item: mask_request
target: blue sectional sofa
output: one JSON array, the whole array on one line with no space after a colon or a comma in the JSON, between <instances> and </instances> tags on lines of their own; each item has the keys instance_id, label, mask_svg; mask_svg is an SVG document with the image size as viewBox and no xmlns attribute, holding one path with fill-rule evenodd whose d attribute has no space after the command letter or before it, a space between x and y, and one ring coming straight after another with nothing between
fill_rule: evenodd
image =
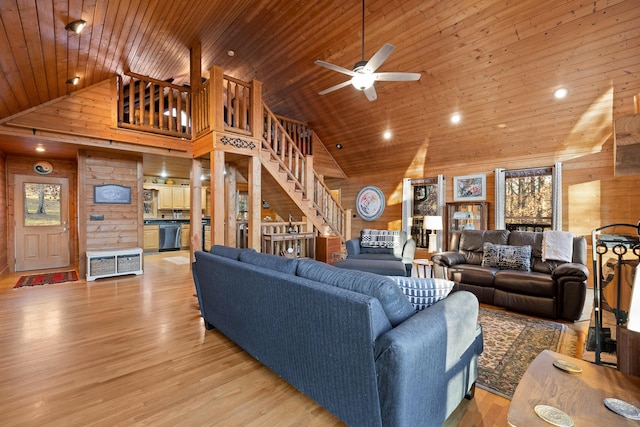
<instances>
[{"instance_id":1,"label":"blue sectional sofa","mask_svg":"<svg viewBox=\"0 0 640 427\"><path fill-rule=\"evenodd\" d=\"M202 316L207 329L215 328L276 373L350 426L440 426L465 397L472 398L477 374L477 359L483 348L482 328L477 324L478 300L469 292L457 292L418 313L392 279L374 274L337 268L314 260L291 259L260 253L253 250L213 246L209 252L196 251L193 274Z\"/></svg>"}]
</instances>

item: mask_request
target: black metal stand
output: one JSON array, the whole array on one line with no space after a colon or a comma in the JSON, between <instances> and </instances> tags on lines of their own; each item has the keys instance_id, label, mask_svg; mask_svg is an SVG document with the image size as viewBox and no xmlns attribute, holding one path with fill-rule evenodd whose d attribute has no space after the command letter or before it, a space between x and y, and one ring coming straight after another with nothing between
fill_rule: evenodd
<instances>
[{"instance_id":1,"label":"black metal stand","mask_svg":"<svg viewBox=\"0 0 640 427\"><path fill-rule=\"evenodd\" d=\"M629 262L630 253L636 256L635 261L632 256L631 262L640 262L640 221L637 225L629 224L611 224L592 230L592 253L594 288L594 298L593 305L595 324L595 328L589 331L588 343L595 340L595 364L602 364L601 355L603 349L610 352L615 351L616 343L611 337L611 332L609 328L603 328L603 302L609 304L616 317L616 325L624 325L627 320L627 313L621 307L622 270L625 262ZM605 255L616 260L614 276L617 282L617 289L615 307L611 306L614 301L604 301L603 296L603 288L612 279L604 276L603 266L607 261ZM604 230L611 230L612 234L601 233ZM623 232L632 233L628 235Z\"/></svg>"}]
</instances>

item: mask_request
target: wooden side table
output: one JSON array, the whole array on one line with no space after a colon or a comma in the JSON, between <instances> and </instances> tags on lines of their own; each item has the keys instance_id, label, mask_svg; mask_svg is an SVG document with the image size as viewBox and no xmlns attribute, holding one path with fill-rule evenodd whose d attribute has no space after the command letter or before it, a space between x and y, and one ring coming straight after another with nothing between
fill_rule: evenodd
<instances>
[{"instance_id":1,"label":"wooden side table","mask_svg":"<svg viewBox=\"0 0 640 427\"><path fill-rule=\"evenodd\" d=\"M618 398L640 408L640 377L624 374L611 367L600 366L548 350L545 350L535 358L526 371L518 385L512 399L508 414L508 424L513 427L547 427L551 425L538 417L533 408L537 405L548 405L563 411L572 418L575 426L638 426L638 422L621 416L607 409L603 402L605 398ZM574 364L582 369L582 373L567 373L552 365L557 358Z\"/></svg>"},{"instance_id":2,"label":"wooden side table","mask_svg":"<svg viewBox=\"0 0 640 427\"><path fill-rule=\"evenodd\" d=\"M324 262L332 265L339 261L340 257L339 255L342 249L341 246L341 238L338 236L321 236L316 236L316 260Z\"/></svg>"},{"instance_id":3,"label":"wooden side table","mask_svg":"<svg viewBox=\"0 0 640 427\"><path fill-rule=\"evenodd\" d=\"M417 276L420 278L433 278L433 262L428 259L414 259L412 263L416 266ZM427 275L427 268L429 271L429 275Z\"/></svg>"}]
</instances>

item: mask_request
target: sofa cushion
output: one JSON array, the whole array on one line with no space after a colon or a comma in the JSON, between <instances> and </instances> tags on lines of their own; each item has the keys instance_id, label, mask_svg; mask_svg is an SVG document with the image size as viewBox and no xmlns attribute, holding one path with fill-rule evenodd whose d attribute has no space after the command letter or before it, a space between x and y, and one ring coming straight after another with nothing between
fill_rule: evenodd
<instances>
[{"instance_id":1,"label":"sofa cushion","mask_svg":"<svg viewBox=\"0 0 640 427\"><path fill-rule=\"evenodd\" d=\"M239 260L240 253L244 250L238 248L219 245L215 245L210 248L210 253L216 255L221 256L235 260Z\"/></svg>"},{"instance_id":2,"label":"sofa cushion","mask_svg":"<svg viewBox=\"0 0 640 427\"><path fill-rule=\"evenodd\" d=\"M487 267L494 267L503 270L507 269L511 270L530 271L531 255L531 245L522 246L496 245L485 241L483 247L483 255L482 266Z\"/></svg>"},{"instance_id":3,"label":"sofa cushion","mask_svg":"<svg viewBox=\"0 0 640 427\"><path fill-rule=\"evenodd\" d=\"M425 278L409 277L391 276L387 276L397 284L416 310L420 311L432 305L446 297L451 291L454 285L453 281L443 279Z\"/></svg>"},{"instance_id":4,"label":"sofa cushion","mask_svg":"<svg viewBox=\"0 0 640 427\"><path fill-rule=\"evenodd\" d=\"M396 326L414 314L416 311L397 285L387 277L371 273L360 271L337 268L314 260L299 260L296 273L298 276L335 286L374 297L380 302L392 326Z\"/></svg>"},{"instance_id":5,"label":"sofa cushion","mask_svg":"<svg viewBox=\"0 0 640 427\"><path fill-rule=\"evenodd\" d=\"M487 242L495 244L506 245L509 234L509 231L505 230L466 230L461 233L460 240L459 251L464 254L467 264L472 264L479 265L482 263L483 251L483 244Z\"/></svg>"},{"instance_id":6,"label":"sofa cushion","mask_svg":"<svg viewBox=\"0 0 640 427\"><path fill-rule=\"evenodd\" d=\"M476 285L486 287L493 287L495 274L499 271L497 268L489 267L483 267L479 265L469 264L460 264L449 268L448 271L449 279L458 282Z\"/></svg>"},{"instance_id":7,"label":"sofa cushion","mask_svg":"<svg viewBox=\"0 0 640 427\"><path fill-rule=\"evenodd\" d=\"M254 265L283 273L295 275L298 260L270 254L259 253L252 249L245 249L247 250L242 250L239 256L239 261L245 262Z\"/></svg>"},{"instance_id":8,"label":"sofa cushion","mask_svg":"<svg viewBox=\"0 0 640 427\"><path fill-rule=\"evenodd\" d=\"M494 283L496 290L500 290L512 293L540 297L551 298L555 298L556 294L556 283L550 275L542 273L507 270L502 270L496 273Z\"/></svg>"},{"instance_id":9,"label":"sofa cushion","mask_svg":"<svg viewBox=\"0 0 640 427\"><path fill-rule=\"evenodd\" d=\"M348 258L338 261L335 265L335 267L345 269L356 270L373 273L386 276L407 276L407 270L404 264L399 260L359 258Z\"/></svg>"}]
</instances>

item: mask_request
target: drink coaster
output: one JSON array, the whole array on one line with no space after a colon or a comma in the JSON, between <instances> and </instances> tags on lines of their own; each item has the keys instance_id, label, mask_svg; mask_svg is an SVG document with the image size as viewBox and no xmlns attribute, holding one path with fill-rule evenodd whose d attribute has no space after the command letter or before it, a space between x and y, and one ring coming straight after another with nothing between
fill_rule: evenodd
<instances>
[{"instance_id":1,"label":"drink coaster","mask_svg":"<svg viewBox=\"0 0 640 427\"><path fill-rule=\"evenodd\" d=\"M620 400L615 398L605 398L604 401L604 405L609 409L617 414L629 419L636 420L640 420L640 409L637 407L625 401Z\"/></svg>"},{"instance_id":2,"label":"drink coaster","mask_svg":"<svg viewBox=\"0 0 640 427\"><path fill-rule=\"evenodd\" d=\"M537 405L533 408L538 416L545 421L553 425L560 427L572 427L574 424L572 419L569 415L562 411L554 407L546 405Z\"/></svg>"},{"instance_id":3,"label":"drink coaster","mask_svg":"<svg viewBox=\"0 0 640 427\"><path fill-rule=\"evenodd\" d=\"M570 362L564 361L566 360L556 359L558 360L554 360L553 365L557 368L563 371L571 373L580 373L582 372L582 368Z\"/></svg>"}]
</instances>

